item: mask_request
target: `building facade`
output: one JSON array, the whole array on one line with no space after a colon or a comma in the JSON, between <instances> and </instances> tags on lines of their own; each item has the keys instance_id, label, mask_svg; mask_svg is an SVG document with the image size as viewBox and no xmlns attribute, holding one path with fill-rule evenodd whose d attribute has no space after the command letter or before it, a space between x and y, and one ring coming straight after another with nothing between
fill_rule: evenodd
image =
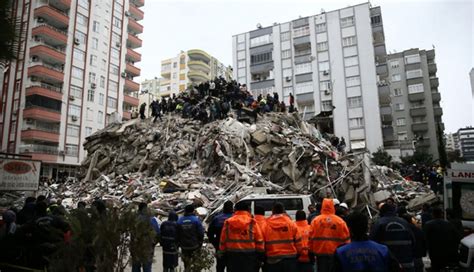
<instances>
[{"instance_id":1,"label":"building facade","mask_svg":"<svg viewBox=\"0 0 474 272\"><path fill-rule=\"evenodd\" d=\"M442 119L443 112L440 103L441 98L438 89L439 81L436 75L437 69L435 61L435 49L429 50L410 49L399 53L389 54L387 63L389 72L390 101L392 114L393 133L394 141L387 148L398 148L402 151L402 155L408 155L417 150L423 150L433 155L434 159L439 159L438 146L439 142L438 135L444 135L444 126ZM441 134L437 133L437 129L441 129Z\"/></svg>"},{"instance_id":2,"label":"building facade","mask_svg":"<svg viewBox=\"0 0 474 272\"><path fill-rule=\"evenodd\" d=\"M190 85L196 85L202 82L221 76L228 80L232 79L232 68L225 65L205 51L198 49L193 49L186 51L181 51L176 57L164 60L161 63L161 74L162 78L160 82L160 96L164 96L166 97L184 91Z\"/></svg>"},{"instance_id":3,"label":"building facade","mask_svg":"<svg viewBox=\"0 0 474 272\"><path fill-rule=\"evenodd\" d=\"M146 80L142 81L141 86L139 97L139 104L146 103L147 105L145 112L146 116L150 116L151 114L151 110L149 106L154 99L159 99L160 95L160 78L155 77L155 78L148 80Z\"/></svg>"},{"instance_id":4,"label":"building facade","mask_svg":"<svg viewBox=\"0 0 474 272\"><path fill-rule=\"evenodd\" d=\"M474 162L474 128L472 127L465 127L467 128L463 128L459 129L457 133L459 141L459 148L461 155L466 161L470 162Z\"/></svg>"},{"instance_id":5,"label":"building facade","mask_svg":"<svg viewBox=\"0 0 474 272\"><path fill-rule=\"evenodd\" d=\"M379 90L378 83L387 73L385 62L386 53L380 7L372 8L368 2L346 8L297 19L292 21L267 27L259 27L252 31L233 36L233 54L234 76L239 83L246 84L255 96L275 92L288 104L290 94L294 95L297 108L305 119L316 118L317 127L324 132L333 133L339 137L343 136L349 149L367 149L373 152L383 146L382 127L379 103Z\"/></svg>"},{"instance_id":6,"label":"building facade","mask_svg":"<svg viewBox=\"0 0 474 272\"><path fill-rule=\"evenodd\" d=\"M34 159L43 160L42 175L57 178L74 173L75 169L86 155L82 147L86 137L105 126L114 119L119 118L129 119L131 110L138 106L139 83L133 82L133 78L140 75L140 70L135 64L141 60L141 54L134 50L141 47L142 41L137 35L143 32L143 26L138 22L143 19L144 14L140 7L144 6L144 0L111 0L99 1L77 0L19 0L14 2L13 13L21 22L23 30L20 34L19 51L17 61L10 63L5 71L1 94L0 123L0 142L2 151L29 155Z\"/></svg>"},{"instance_id":7,"label":"building facade","mask_svg":"<svg viewBox=\"0 0 474 272\"><path fill-rule=\"evenodd\" d=\"M472 104L471 102L472 110L471 108L472 112L471 118L473 126L474 124L474 68L472 68L469 74L470 78L470 81L472 93Z\"/></svg>"},{"instance_id":8,"label":"building facade","mask_svg":"<svg viewBox=\"0 0 474 272\"><path fill-rule=\"evenodd\" d=\"M446 151L451 152L456 151L454 150L459 150L459 138L457 133L449 133L445 135L445 140L446 144L445 147Z\"/></svg>"}]
</instances>

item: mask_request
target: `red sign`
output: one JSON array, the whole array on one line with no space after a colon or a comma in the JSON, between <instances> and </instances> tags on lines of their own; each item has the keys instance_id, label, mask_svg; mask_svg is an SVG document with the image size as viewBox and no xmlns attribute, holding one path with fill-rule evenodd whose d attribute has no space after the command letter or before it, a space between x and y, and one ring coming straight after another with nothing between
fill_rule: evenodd
<instances>
[{"instance_id":1,"label":"red sign","mask_svg":"<svg viewBox=\"0 0 474 272\"><path fill-rule=\"evenodd\" d=\"M25 174L31 171L32 168L30 164L24 162L18 161L14 161L4 164L4 170L9 173L18 175L19 174Z\"/></svg>"}]
</instances>

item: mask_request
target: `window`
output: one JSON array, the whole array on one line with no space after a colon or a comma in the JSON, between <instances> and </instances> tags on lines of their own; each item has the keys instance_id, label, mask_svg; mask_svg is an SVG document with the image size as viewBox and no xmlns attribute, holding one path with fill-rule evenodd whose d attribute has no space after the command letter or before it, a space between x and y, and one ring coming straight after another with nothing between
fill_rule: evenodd
<instances>
[{"instance_id":1,"label":"window","mask_svg":"<svg viewBox=\"0 0 474 272\"><path fill-rule=\"evenodd\" d=\"M176 79L177 77L177 73L175 72L173 73L172 74L172 79Z\"/></svg>"},{"instance_id":2,"label":"window","mask_svg":"<svg viewBox=\"0 0 474 272\"><path fill-rule=\"evenodd\" d=\"M86 127L85 130L86 137L90 136L92 133L92 128L90 127Z\"/></svg>"},{"instance_id":3,"label":"window","mask_svg":"<svg viewBox=\"0 0 474 272\"><path fill-rule=\"evenodd\" d=\"M262 63L272 61L272 52L265 52L267 53L263 53L256 55L251 55L251 64Z\"/></svg>"},{"instance_id":4,"label":"window","mask_svg":"<svg viewBox=\"0 0 474 272\"><path fill-rule=\"evenodd\" d=\"M246 77L244 76L239 76L238 79L238 83L244 84L245 82L246 84Z\"/></svg>"},{"instance_id":5,"label":"window","mask_svg":"<svg viewBox=\"0 0 474 272\"><path fill-rule=\"evenodd\" d=\"M405 64L419 63L420 61L420 55L418 54L413 54L415 55L411 55L405 56Z\"/></svg>"},{"instance_id":6,"label":"window","mask_svg":"<svg viewBox=\"0 0 474 272\"><path fill-rule=\"evenodd\" d=\"M344 47L343 49L343 53L344 57L356 56L358 54L357 47L358 46L351 46L349 47Z\"/></svg>"},{"instance_id":7,"label":"window","mask_svg":"<svg viewBox=\"0 0 474 272\"><path fill-rule=\"evenodd\" d=\"M80 6L86 9L89 9L89 0L80 0L78 1L79 5Z\"/></svg>"},{"instance_id":8,"label":"window","mask_svg":"<svg viewBox=\"0 0 474 272\"><path fill-rule=\"evenodd\" d=\"M96 81L96 74L92 72L89 72L89 83L95 83Z\"/></svg>"},{"instance_id":9,"label":"window","mask_svg":"<svg viewBox=\"0 0 474 272\"><path fill-rule=\"evenodd\" d=\"M345 67L347 67L354 66L359 64L358 59L358 57L356 56L351 57L345 58Z\"/></svg>"},{"instance_id":10,"label":"window","mask_svg":"<svg viewBox=\"0 0 474 272\"><path fill-rule=\"evenodd\" d=\"M109 96L107 99L107 107L112 108L116 108L117 106L117 99Z\"/></svg>"},{"instance_id":11,"label":"window","mask_svg":"<svg viewBox=\"0 0 474 272\"><path fill-rule=\"evenodd\" d=\"M91 89L89 89L88 92L87 101L92 102L94 102L94 99L95 91Z\"/></svg>"},{"instance_id":12,"label":"window","mask_svg":"<svg viewBox=\"0 0 474 272\"><path fill-rule=\"evenodd\" d=\"M115 27L119 27L120 29L122 21L122 20L115 16L114 16L113 20L113 24Z\"/></svg>"},{"instance_id":13,"label":"window","mask_svg":"<svg viewBox=\"0 0 474 272\"><path fill-rule=\"evenodd\" d=\"M245 60L239 60L238 63L238 68L241 68L247 66L245 64Z\"/></svg>"},{"instance_id":14,"label":"window","mask_svg":"<svg viewBox=\"0 0 474 272\"><path fill-rule=\"evenodd\" d=\"M107 62L105 59L102 59L102 62L101 69L105 71L106 70Z\"/></svg>"},{"instance_id":15,"label":"window","mask_svg":"<svg viewBox=\"0 0 474 272\"><path fill-rule=\"evenodd\" d=\"M88 21L87 17L79 13L77 13L77 24L84 26L87 26Z\"/></svg>"},{"instance_id":16,"label":"window","mask_svg":"<svg viewBox=\"0 0 474 272\"><path fill-rule=\"evenodd\" d=\"M346 78L346 87L350 87L360 85L360 77L358 76L354 76L356 77L350 77Z\"/></svg>"},{"instance_id":17,"label":"window","mask_svg":"<svg viewBox=\"0 0 474 272\"><path fill-rule=\"evenodd\" d=\"M319 62L318 67L319 67L319 71L329 71L330 67L329 61L324 61L326 62Z\"/></svg>"},{"instance_id":18,"label":"window","mask_svg":"<svg viewBox=\"0 0 474 272\"><path fill-rule=\"evenodd\" d=\"M349 37L343 38L342 41L343 46L349 46L356 45L357 43L357 41L356 36L351 36Z\"/></svg>"},{"instance_id":19,"label":"window","mask_svg":"<svg viewBox=\"0 0 474 272\"><path fill-rule=\"evenodd\" d=\"M237 55L239 60L244 59L245 59L246 53L245 51L239 51Z\"/></svg>"},{"instance_id":20,"label":"window","mask_svg":"<svg viewBox=\"0 0 474 272\"><path fill-rule=\"evenodd\" d=\"M363 118L361 117L357 117L359 118L350 118L349 121L349 127L352 128L359 128L364 126Z\"/></svg>"},{"instance_id":21,"label":"window","mask_svg":"<svg viewBox=\"0 0 474 272\"><path fill-rule=\"evenodd\" d=\"M400 74L393 74L391 78L392 82L396 82L401 80L401 78Z\"/></svg>"},{"instance_id":22,"label":"window","mask_svg":"<svg viewBox=\"0 0 474 272\"><path fill-rule=\"evenodd\" d=\"M81 50L77 48L74 48L74 59L81 61L84 61L85 59L85 55L84 51Z\"/></svg>"},{"instance_id":23,"label":"window","mask_svg":"<svg viewBox=\"0 0 474 272\"><path fill-rule=\"evenodd\" d=\"M422 83L418 84L408 85L408 92L409 94L422 93L424 92L424 87Z\"/></svg>"},{"instance_id":24,"label":"window","mask_svg":"<svg viewBox=\"0 0 474 272\"><path fill-rule=\"evenodd\" d=\"M295 94L312 93L313 91L313 83L311 82L306 82L302 83L296 84L295 89Z\"/></svg>"},{"instance_id":25,"label":"window","mask_svg":"<svg viewBox=\"0 0 474 272\"><path fill-rule=\"evenodd\" d=\"M81 111L81 110L80 106L75 105L71 104L69 104L68 113L68 115L73 116L79 116Z\"/></svg>"},{"instance_id":26,"label":"window","mask_svg":"<svg viewBox=\"0 0 474 272\"><path fill-rule=\"evenodd\" d=\"M399 88L395 88L393 91L393 95L396 96L402 96L403 94L402 90Z\"/></svg>"},{"instance_id":27,"label":"window","mask_svg":"<svg viewBox=\"0 0 474 272\"><path fill-rule=\"evenodd\" d=\"M328 49L328 42L321 42L316 44L317 50L318 52L323 51L329 50Z\"/></svg>"},{"instance_id":28,"label":"window","mask_svg":"<svg viewBox=\"0 0 474 272\"><path fill-rule=\"evenodd\" d=\"M238 71L238 75L241 76L245 76L246 74L246 68L239 68Z\"/></svg>"},{"instance_id":29,"label":"window","mask_svg":"<svg viewBox=\"0 0 474 272\"><path fill-rule=\"evenodd\" d=\"M310 29L308 25L305 26L293 29L293 37L295 38L303 36L309 35L310 31Z\"/></svg>"},{"instance_id":30,"label":"window","mask_svg":"<svg viewBox=\"0 0 474 272\"><path fill-rule=\"evenodd\" d=\"M75 137L79 137L79 126L68 124L67 127L67 136Z\"/></svg>"},{"instance_id":31,"label":"window","mask_svg":"<svg viewBox=\"0 0 474 272\"><path fill-rule=\"evenodd\" d=\"M358 97L354 97L348 98L348 107L351 108L361 107L362 105L362 97L360 96L356 96Z\"/></svg>"},{"instance_id":32,"label":"window","mask_svg":"<svg viewBox=\"0 0 474 272\"><path fill-rule=\"evenodd\" d=\"M283 50L281 54L282 58L282 59L291 58L291 50Z\"/></svg>"},{"instance_id":33,"label":"window","mask_svg":"<svg viewBox=\"0 0 474 272\"><path fill-rule=\"evenodd\" d=\"M66 144L65 147L65 151L66 155L71 156L77 156L78 154L78 145L70 144Z\"/></svg>"},{"instance_id":34,"label":"window","mask_svg":"<svg viewBox=\"0 0 474 272\"><path fill-rule=\"evenodd\" d=\"M97 64L97 56L94 55L90 55L90 65L92 66L96 66Z\"/></svg>"},{"instance_id":35,"label":"window","mask_svg":"<svg viewBox=\"0 0 474 272\"><path fill-rule=\"evenodd\" d=\"M304 63L295 65L295 75L299 74L308 73L312 72L312 66L310 62L306 62L308 63Z\"/></svg>"},{"instance_id":36,"label":"window","mask_svg":"<svg viewBox=\"0 0 474 272\"><path fill-rule=\"evenodd\" d=\"M104 115L102 111L98 111L98 120L97 120L99 124L102 124L103 122Z\"/></svg>"},{"instance_id":37,"label":"window","mask_svg":"<svg viewBox=\"0 0 474 272\"><path fill-rule=\"evenodd\" d=\"M404 110L404 104L402 103L397 103L396 105L395 103L395 108L397 111L401 111Z\"/></svg>"},{"instance_id":38,"label":"window","mask_svg":"<svg viewBox=\"0 0 474 272\"><path fill-rule=\"evenodd\" d=\"M118 75L119 73L119 67L117 65L111 64L110 65L110 72L114 75Z\"/></svg>"},{"instance_id":39,"label":"window","mask_svg":"<svg viewBox=\"0 0 474 272\"><path fill-rule=\"evenodd\" d=\"M282 41L286 41L290 39L290 32L284 32L280 34L280 40Z\"/></svg>"},{"instance_id":40,"label":"window","mask_svg":"<svg viewBox=\"0 0 474 272\"><path fill-rule=\"evenodd\" d=\"M243 35L239 35L237 38L237 41L240 43L245 42L245 34L241 34Z\"/></svg>"},{"instance_id":41,"label":"window","mask_svg":"<svg viewBox=\"0 0 474 272\"><path fill-rule=\"evenodd\" d=\"M100 86L101 88L105 88L105 78L106 77L102 76L100 78Z\"/></svg>"},{"instance_id":42,"label":"window","mask_svg":"<svg viewBox=\"0 0 474 272\"><path fill-rule=\"evenodd\" d=\"M399 66L399 61L397 60L394 60L390 61L390 64L391 68L398 68Z\"/></svg>"},{"instance_id":43,"label":"window","mask_svg":"<svg viewBox=\"0 0 474 272\"><path fill-rule=\"evenodd\" d=\"M412 119L413 123L422 123L426 122L426 117L424 116L420 116L416 117L413 117Z\"/></svg>"},{"instance_id":44,"label":"window","mask_svg":"<svg viewBox=\"0 0 474 272\"><path fill-rule=\"evenodd\" d=\"M282 75L283 73L283 78L285 78L286 79L288 77L290 77L291 79L292 75L292 69L290 68L286 68L288 69L283 69Z\"/></svg>"},{"instance_id":45,"label":"window","mask_svg":"<svg viewBox=\"0 0 474 272\"><path fill-rule=\"evenodd\" d=\"M72 77L83 80L83 69L73 66L72 69Z\"/></svg>"},{"instance_id":46,"label":"window","mask_svg":"<svg viewBox=\"0 0 474 272\"><path fill-rule=\"evenodd\" d=\"M271 34L267 34L265 35L264 35L250 39L250 47L254 47L266 44L271 43L272 36Z\"/></svg>"},{"instance_id":47,"label":"window","mask_svg":"<svg viewBox=\"0 0 474 272\"><path fill-rule=\"evenodd\" d=\"M311 48L306 48L308 49L303 49L295 50L295 57L298 56L306 55L311 54Z\"/></svg>"},{"instance_id":48,"label":"window","mask_svg":"<svg viewBox=\"0 0 474 272\"><path fill-rule=\"evenodd\" d=\"M316 27L316 33L318 33L325 32L327 28L326 25L326 23L319 23L321 24L316 24L315 29Z\"/></svg>"},{"instance_id":49,"label":"window","mask_svg":"<svg viewBox=\"0 0 474 272\"><path fill-rule=\"evenodd\" d=\"M97 33L101 32L100 31L100 23L97 21L93 21L93 31Z\"/></svg>"},{"instance_id":50,"label":"window","mask_svg":"<svg viewBox=\"0 0 474 272\"><path fill-rule=\"evenodd\" d=\"M120 56L120 51L116 48L112 48L111 51L111 58L116 59L114 60L118 60Z\"/></svg>"},{"instance_id":51,"label":"window","mask_svg":"<svg viewBox=\"0 0 474 272\"><path fill-rule=\"evenodd\" d=\"M332 100L328 100L326 101L322 101L321 106L322 104L322 111L332 111L334 108L332 104Z\"/></svg>"},{"instance_id":52,"label":"window","mask_svg":"<svg viewBox=\"0 0 474 272\"><path fill-rule=\"evenodd\" d=\"M406 124L405 119L406 118L398 118L396 121L397 126L404 126Z\"/></svg>"},{"instance_id":53,"label":"window","mask_svg":"<svg viewBox=\"0 0 474 272\"><path fill-rule=\"evenodd\" d=\"M404 141L408 139L408 135L406 131L402 132L399 132L398 135L398 140L400 141Z\"/></svg>"},{"instance_id":54,"label":"window","mask_svg":"<svg viewBox=\"0 0 474 272\"><path fill-rule=\"evenodd\" d=\"M351 17L341 18L340 22L341 20L341 27L346 27L354 25L354 18L353 16L349 16Z\"/></svg>"},{"instance_id":55,"label":"window","mask_svg":"<svg viewBox=\"0 0 474 272\"><path fill-rule=\"evenodd\" d=\"M177 62L174 62L173 64L173 68L177 68Z\"/></svg>"},{"instance_id":56,"label":"window","mask_svg":"<svg viewBox=\"0 0 474 272\"><path fill-rule=\"evenodd\" d=\"M78 39L79 43L84 44L85 44L87 39L87 35L79 31L76 31L75 38Z\"/></svg>"},{"instance_id":57,"label":"window","mask_svg":"<svg viewBox=\"0 0 474 272\"><path fill-rule=\"evenodd\" d=\"M418 69L414 70L410 70L406 71L406 78L408 79L422 77L422 71L421 69Z\"/></svg>"},{"instance_id":58,"label":"window","mask_svg":"<svg viewBox=\"0 0 474 272\"><path fill-rule=\"evenodd\" d=\"M76 98L82 98L82 88L77 86L71 85L70 88L70 96L72 96Z\"/></svg>"},{"instance_id":59,"label":"window","mask_svg":"<svg viewBox=\"0 0 474 272\"><path fill-rule=\"evenodd\" d=\"M118 83L114 81L110 80L109 81L109 87L108 85L109 93L113 96L117 96L118 88Z\"/></svg>"},{"instance_id":60,"label":"window","mask_svg":"<svg viewBox=\"0 0 474 272\"><path fill-rule=\"evenodd\" d=\"M238 43L237 48L237 50L244 50L245 48L245 42L241 43Z\"/></svg>"},{"instance_id":61,"label":"window","mask_svg":"<svg viewBox=\"0 0 474 272\"><path fill-rule=\"evenodd\" d=\"M104 105L104 103L105 95L101 93L99 93L99 105Z\"/></svg>"},{"instance_id":62,"label":"window","mask_svg":"<svg viewBox=\"0 0 474 272\"><path fill-rule=\"evenodd\" d=\"M376 24L380 24L381 22L381 17L380 15L376 15L376 16L371 17L371 24L375 25Z\"/></svg>"},{"instance_id":63,"label":"window","mask_svg":"<svg viewBox=\"0 0 474 272\"><path fill-rule=\"evenodd\" d=\"M331 82L332 81L327 80L325 81L321 81L320 84L320 90L323 91L330 90L332 85Z\"/></svg>"},{"instance_id":64,"label":"window","mask_svg":"<svg viewBox=\"0 0 474 272\"><path fill-rule=\"evenodd\" d=\"M283 90L283 96L286 96L284 97L288 96L293 93L293 87L291 86L287 87L284 87Z\"/></svg>"},{"instance_id":65,"label":"window","mask_svg":"<svg viewBox=\"0 0 474 272\"><path fill-rule=\"evenodd\" d=\"M91 108L87 108L86 115L86 119L89 121L93 121L93 110Z\"/></svg>"}]
</instances>

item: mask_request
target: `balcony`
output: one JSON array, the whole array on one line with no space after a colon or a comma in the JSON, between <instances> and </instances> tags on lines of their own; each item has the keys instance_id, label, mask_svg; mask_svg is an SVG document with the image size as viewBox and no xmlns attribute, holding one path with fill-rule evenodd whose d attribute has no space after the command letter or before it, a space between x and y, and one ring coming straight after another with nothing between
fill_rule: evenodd
<instances>
[{"instance_id":1,"label":"balcony","mask_svg":"<svg viewBox=\"0 0 474 272\"><path fill-rule=\"evenodd\" d=\"M201 71L205 73L209 73L210 71L210 66L206 63L202 61L196 60L194 61L190 61L188 62L188 66L190 70L197 70Z\"/></svg>"},{"instance_id":2,"label":"balcony","mask_svg":"<svg viewBox=\"0 0 474 272\"><path fill-rule=\"evenodd\" d=\"M144 6L144 0L131 0L130 2L137 6L137 7L141 7Z\"/></svg>"},{"instance_id":3,"label":"balcony","mask_svg":"<svg viewBox=\"0 0 474 272\"><path fill-rule=\"evenodd\" d=\"M30 56L36 56L43 60L48 62L51 63L55 63L64 64L66 56L64 50L62 50L49 46L45 44L40 44L34 46L30 48Z\"/></svg>"},{"instance_id":4,"label":"balcony","mask_svg":"<svg viewBox=\"0 0 474 272\"><path fill-rule=\"evenodd\" d=\"M408 94L408 98L410 102L424 100L425 98L424 92L420 92L422 93L418 93Z\"/></svg>"},{"instance_id":5,"label":"balcony","mask_svg":"<svg viewBox=\"0 0 474 272\"><path fill-rule=\"evenodd\" d=\"M30 107L26 107L23 111L23 115L24 119L28 119L41 120L49 122L60 122L61 120L61 112L38 106L28 106Z\"/></svg>"},{"instance_id":6,"label":"balcony","mask_svg":"<svg viewBox=\"0 0 474 272\"><path fill-rule=\"evenodd\" d=\"M42 96L61 101L62 99L62 92L61 88L56 87L49 84L43 83L37 83L39 84L31 85L26 88L26 96L37 95L38 95Z\"/></svg>"},{"instance_id":7,"label":"balcony","mask_svg":"<svg viewBox=\"0 0 474 272\"><path fill-rule=\"evenodd\" d=\"M430 82L431 88L438 87L439 85L439 81L437 77L430 77Z\"/></svg>"},{"instance_id":8,"label":"balcony","mask_svg":"<svg viewBox=\"0 0 474 272\"><path fill-rule=\"evenodd\" d=\"M412 130L415 134L417 132L421 132L428 131L428 126L427 122L422 122L418 123L413 123L412 126Z\"/></svg>"},{"instance_id":9,"label":"balcony","mask_svg":"<svg viewBox=\"0 0 474 272\"><path fill-rule=\"evenodd\" d=\"M137 62L141 61L141 54L129 48L127 48L126 56L127 60L134 61L132 62Z\"/></svg>"},{"instance_id":10,"label":"balcony","mask_svg":"<svg viewBox=\"0 0 474 272\"><path fill-rule=\"evenodd\" d=\"M130 33L128 34L127 45L128 47L133 49L138 48L142 46L142 40L135 36Z\"/></svg>"},{"instance_id":11,"label":"balcony","mask_svg":"<svg viewBox=\"0 0 474 272\"><path fill-rule=\"evenodd\" d=\"M385 105L390 104L391 100L390 95L390 88L388 85L378 86L379 99L379 103L382 105Z\"/></svg>"},{"instance_id":12,"label":"balcony","mask_svg":"<svg viewBox=\"0 0 474 272\"><path fill-rule=\"evenodd\" d=\"M139 83L137 83L129 79L125 79L125 90L127 91L134 92L138 92L140 88L140 87Z\"/></svg>"},{"instance_id":13,"label":"balcony","mask_svg":"<svg viewBox=\"0 0 474 272\"><path fill-rule=\"evenodd\" d=\"M123 117L121 117L125 120L131 120L131 112L129 111L123 111Z\"/></svg>"},{"instance_id":14,"label":"balcony","mask_svg":"<svg viewBox=\"0 0 474 272\"><path fill-rule=\"evenodd\" d=\"M135 97L125 94L124 95L124 103L128 104L134 107L138 107L139 105L139 99Z\"/></svg>"},{"instance_id":15,"label":"balcony","mask_svg":"<svg viewBox=\"0 0 474 272\"><path fill-rule=\"evenodd\" d=\"M133 19L129 19L128 24L128 29L132 32L139 34L143 33L143 26Z\"/></svg>"},{"instance_id":16,"label":"balcony","mask_svg":"<svg viewBox=\"0 0 474 272\"><path fill-rule=\"evenodd\" d=\"M69 24L69 18L68 14L64 12L49 5L44 5L40 7L39 7L34 10L34 14L35 18L40 17L48 23L48 24L58 28L64 28L68 26Z\"/></svg>"},{"instance_id":17,"label":"balcony","mask_svg":"<svg viewBox=\"0 0 474 272\"><path fill-rule=\"evenodd\" d=\"M62 70L62 69L49 65L48 65L44 63L38 62L36 63L32 63L33 66L29 67L28 70L28 76L31 77L36 77L36 79L40 79L51 83L61 83L63 82L64 74Z\"/></svg>"},{"instance_id":18,"label":"balcony","mask_svg":"<svg viewBox=\"0 0 474 272\"><path fill-rule=\"evenodd\" d=\"M443 111L441 107L433 107L434 116L441 116L443 115Z\"/></svg>"},{"instance_id":19,"label":"balcony","mask_svg":"<svg viewBox=\"0 0 474 272\"><path fill-rule=\"evenodd\" d=\"M209 80L211 80L210 79L209 75L203 72L199 71L189 71L187 75L189 76L187 77L193 81L202 82Z\"/></svg>"},{"instance_id":20,"label":"balcony","mask_svg":"<svg viewBox=\"0 0 474 272\"><path fill-rule=\"evenodd\" d=\"M71 4L71 0L49 0L49 4L54 7L60 10L61 10L65 11L70 9Z\"/></svg>"},{"instance_id":21,"label":"balcony","mask_svg":"<svg viewBox=\"0 0 474 272\"><path fill-rule=\"evenodd\" d=\"M193 50L188 50L188 56L193 60L201 60L207 63L209 63L211 58L209 54L202 50L196 49L191 49Z\"/></svg>"},{"instance_id":22,"label":"balcony","mask_svg":"<svg viewBox=\"0 0 474 272\"><path fill-rule=\"evenodd\" d=\"M33 160L39 160L45 162L56 162L59 151L57 146L44 145L38 144L28 144L30 145L25 145L20 147L20 153L23 154L31 155Z\"/></svg>"},{"instance_id":23,"label":"balcony","mask_svg":"<svg viewBox=\"0 0 474 272\"><path fill-rule=\"evenodd\" d=\"M383 114L382 116L381 114L381 119L382 123L386 124L388 124L386 123L391 124L393 120L393 116L390 114Z\"/></svg>"},{"instance_id":24,"label":"balcony","mask_svg":"<svg viewBox=\"0 0 474 272\"><path fill-rule=\"evenodd\" d=\"M140 75L140 69L129 63L126 63L126 70L125 68L126 73L127 73L134 77Z\"/></svg>"},{"instance_id":25,"label":"balcony","mask_svg":"<svg viewBox=\"0 0 474 272\"><path fill-rule=\"evenodd\" d=\"M66 46L67 44L67 32L61 30L49 25L45 24L39 24L39 25L33 28L32 31L32 36L35 37L39 38L43 40L49 44L57 46Z\"/></svg>"},{"instance_id":26,"label":"balcony","mask_svg":"<svg viewBox=\"0 0 474 272\"><path fill-rule=\"evenodd\" d=\"M428 70L430 74L432 73L436 73L437 71L437 65L434 63L429 63L428 66Z\"/></svg>"},{"instance_id":27,"label":"balcony","mask_svg":"<svg viewBox=\"0 0 474 272\"><path fill-rule=\"evenodd\" d=\"M425 107L423 106L424 107L412 108L410 110L410 116L414 117L421 116L425 116L427 115L427 111Z\"/></svg>"},{"instance_id":28,"label":"balcony","mask_svg":"<svg viewBox=\"0 0 474 272\"><path fill-rule=\"evenodd\" d=\"M144 12L141 10L136 6L132 4L129 7L129 12L131 17L138 21L139 20L143 20L144 16Z\"/></svg>"},{"instance_id":29,"label":"balcony","mask_svg":"<svg viewBox=\"0 0 474 272\"><path fill-rule=\"evenodd\" d=\"M435 102L433 103L440 102L441 99L440 94L439 92L432 92L432 101Z\"/></svg>"},{"instance_id":30,"label":"balcony","mask_svg":"<svg viewBox=\"0 0 474 272\"><path fill-rule=\"evenodd\" d=\"M48 142L59 143L59 130L55 132L51 131L46 131L35 129L25 129L27 130L22 130L21 135L21 140L24 141L41 141Z\"/></svg>"}]
</instances>

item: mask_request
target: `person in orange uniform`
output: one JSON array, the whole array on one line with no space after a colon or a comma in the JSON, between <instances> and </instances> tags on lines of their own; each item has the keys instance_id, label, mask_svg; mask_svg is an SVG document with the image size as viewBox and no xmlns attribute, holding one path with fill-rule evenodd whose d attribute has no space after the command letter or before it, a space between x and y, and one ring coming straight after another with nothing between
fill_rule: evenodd
<instances>
[{"instance_id":1,"label":"person in orange uniform","mask_svg":"<svg viewBox=\"0 0 474 272\"><path fill-rule=\"evenodd\" d=\"M298 210L296 213L296 219L295 223L302 237L302 245L303 247L302 252L298 259L298 272L312 272L314 265L314 258L309 259L309 249L308 247L311 228L307 221L305 212L302 210Z\"/></svg>"},{"instance_id":2,"label":"person in orange uniform","mask_svg":"<svg viewBox=\"0 0 474 272\"><path fill-rule=\"evenodd\" d=\"M264 208L261 206L255 206L254 213L254 219L256 220L257 224L260 228L260 230L264 231L266 227L266 223L265 212Z\"/></svg>"},{"instance_id":3,"label":"person in orange uniform","mask_svg":"<svg viewBox=\"0 0 474 272\"><path fill-rule=\"evenodd\" d=\"M264 234L266 259L265 270L267 272L276 272L297 271L297 257L302 253L302 241L300 232L295 224L286 213L284 207L281 203L278 202L274 204L272 211L272 216L267 219L267 225Z\"/></svg>"},{"instance_id":4,"label":"person in orange uniform","mask_svg":"<svg viewBox=\"0 0 474 272\"><path fill-rule=\"evenodd\" d=\"M322 203L321 214L314 219L311 224L311 230L309 240L309 244L310 258L315 255L316 256L317 268L319 272L332 271L333 260L335 252L338 246L345 244L350 242L350 233L348 228L343 219L335 215L334 200L325 198Z\"/></svg>"},{"instance_id":5,"label":"person in orange uniform","mask_svg":"<svg viewBox=\"0 0 474 272\"><path fill-rule=\"evenodd\" d=\"M250 208L249 203L244 202L240 202L235 205L235 211L234 215L225 221L221 234L219 249L226 263L227 271L230 272L236 272L245 271L256 272L260 269L260 264L264 258L264 241L262 232L250 212Z\"/></svg>"}]
</instances>

